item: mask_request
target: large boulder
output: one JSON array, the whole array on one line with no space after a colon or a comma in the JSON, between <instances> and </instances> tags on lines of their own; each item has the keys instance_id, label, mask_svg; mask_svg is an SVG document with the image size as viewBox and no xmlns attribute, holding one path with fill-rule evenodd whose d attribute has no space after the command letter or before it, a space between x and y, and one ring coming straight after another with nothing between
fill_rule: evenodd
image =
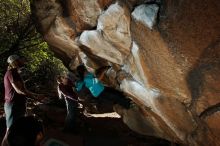
<instances>
[{"instance_id":1,"label":"large boulder","mask_svg":"<svg viewBox=\"0 0 220 146\"><path fill-rule=\"evenodd\" d=\"M94 70L104 65L110 65L113 67L106 72L106 78L108 85L113 86L123 91L138 107L127 110L117 106L114 109L122 116L123 120L130 128L139 133L163 138L172 141L192 146L220 145L219 125L220 93L220 22L220 4L217 0L193 1L187 0L183 1L167 0L97 0L91 1L67 0L63 1L47 0L32 0L32 12L36 19L36 23L39 30L53 50L65 63L72 70L80 63L84 62L89 69Z\"/></svg>"}]
</instances>

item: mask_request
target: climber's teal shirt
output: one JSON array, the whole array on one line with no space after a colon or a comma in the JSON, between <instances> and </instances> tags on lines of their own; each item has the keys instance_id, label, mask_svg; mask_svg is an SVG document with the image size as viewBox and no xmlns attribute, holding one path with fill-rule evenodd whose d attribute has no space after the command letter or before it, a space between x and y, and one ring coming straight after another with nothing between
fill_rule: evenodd
<instances>
[{"instance_id":1,"label":"climber's teal shirt","mask_svg":"<svg viewBox=\"0 0 220 146\"><path fill-rule=\"evenodd\" d=\"M79 91L81 90L84 84L85 84L85 86L89 89L91 93L94 97L98 97L104 89L104 85L91 73L87 73L87 75L85 76L83 81L78 81L76 84L76 90Z\"/></svg>"}]
</instances>

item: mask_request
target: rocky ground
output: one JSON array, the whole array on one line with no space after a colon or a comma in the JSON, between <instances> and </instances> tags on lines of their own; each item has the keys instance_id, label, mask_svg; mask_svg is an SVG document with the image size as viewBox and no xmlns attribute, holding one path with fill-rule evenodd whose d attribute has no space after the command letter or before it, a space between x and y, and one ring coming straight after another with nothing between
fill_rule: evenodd
<instances>
[{"instance_id":1,"label":"rocky ground","mask_svg":"<svg viewBox=\"0 0 220 146\"><path fill-rule=\"evenodd\" d=\"M87 117L82 115L79 121L79 129L78 133L66 133L62 131L63 127L63 123L65 118L65 107L62 103L56 104L41 104L33 106L33 102L28 108L29 113L36 114L42 118L44 123L45 129L45 139L54 139L62 141L70 146L129 146L171 146L176 144L170 144L170 142L152 137L148 137L140 135L132 131L124 124L119 116L115 113L107 114L103 115L94 115ZM0 127L0 140L3 137L5 129L5 121L3 109L3 105L1 105L0 114L1 112Z\"/></svg>"}]
</instances>

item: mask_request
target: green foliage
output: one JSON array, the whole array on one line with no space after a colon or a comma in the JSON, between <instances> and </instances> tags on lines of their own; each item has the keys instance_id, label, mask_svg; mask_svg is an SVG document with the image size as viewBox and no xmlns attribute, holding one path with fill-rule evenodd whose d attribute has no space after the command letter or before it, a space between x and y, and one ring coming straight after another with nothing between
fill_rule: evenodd
<instances>
[{"instance_id":1,"label":"green foliage","mask_svg":"<svg viewBox=\"0 0 220 146\"><path fill-rule=\"evenodd\" d=\"M19 54L19 51L23 49L30 49L34 48L44 42L42 41L41 36L36 30L34 24L31 18L30 6L29 5L29 0L1 0L0 3L0 8L1 6L0 13L0 33L1 31L0 40L0 62L2 62L0 65L0 78L2 79L3 74L2 74L6 69L7 65L6 60L9 55L14 54Z\"/></svg>"},{"instance_id":2,"label":"green foliage","mask_svg":"<svg viewBox=\"0 0 220 146\"><path fill-rule=\"evenodd\" d=\"M46 94L50 95L52 93L53 95L53 91L56 90L56 84L57 86L56 80L56 76L60 74L65 71L66 71L66 69L63 65L61 61L50 55L45 58L40 58L42 59L39 64L34 67L33 73L32 71L29 75L30 79L28 80L26 84L29 88L30 89L35 92L40 93ZM38 63L38 59L36 62L36 64ZM33 65L32 66L33 68Z\"/></svg>"},{"instance_id":3,"label":"green foliage","mask_svg":"<svg viewBox=\"0 0 220 146\"><path fill-rule=\"evenodd\" d=\"M53 63L51 65L55 63L56 64L61 68L64 69L63 65L61 65L61 62L57 61L59 60L55 58L53 53L48 49L48 46L46 42L44 42L40 44L36 47L31 49L28 48L21 51L21 55L24 56L26 56L26 59L31 62L27 64L28 66L28 67L32 73L36 71L39 67L45 60L48 60Z\"/></svg>"},{"instance_id":4,"label":"green foliage","mask_svg":"<svg viewBox=\"0 0 220 146\"><path fill-rule=\"evenodd\" d=\"M28 42L30 41L24 39L31 38L32 38L31 33L35 32L36 34L36 31L32 31L35 29L32 22L31 17L30 9L28 0L24 0L20 1L16 0L1 0L0 5L1 9L0 10L0 33L1 31L0 40L1 45L0 48L0 53L5 53L3 52L8 51L14 47L18 47L14 49L17 49L23 47Z\"/></svg>"},{"instance_id":5,"label":"green foliage","mask_svg":"<svg viewBox=\"0 0 220 146\"><path fill-rule=\"evenodd\" d=\"M54 55L48 48L47 44L45 42L40 45L39 44L38 48L32 49L26 49L22 51L21 50L21 55L25 56L28 61L26 65L28 79L26 83L26 85L34 91L37 92L49 94L48 91L53 91L56 87L56 81L55 79L57 75L67 71L67 70L60 60L57 59Z\"/></svg>"},{"instance_id":6,"label":"green foliage","mask_svg":"<svg viewBox=\"0 0 220 146\"><path fill-rule=\"evenodd\" d=\"M42 92L46 91L49 92L53 89L56 84L54 79L56 75L66 70L61 61L55 58L53 52L49 51L47 43L43 41L41 35L37 32L31 16L29 0L1 0L0 3L0 33L1 31L0 40L0 61L2 62L0 65L0 78L2 82L0 87L2 91L3 87L3 77L7 67L6 61L8 56L12 54L17 54L23 56L27 59L26 70L27 70L26 75L26 85L34 91L38 91Z\"/></svg>"}]
</instances>

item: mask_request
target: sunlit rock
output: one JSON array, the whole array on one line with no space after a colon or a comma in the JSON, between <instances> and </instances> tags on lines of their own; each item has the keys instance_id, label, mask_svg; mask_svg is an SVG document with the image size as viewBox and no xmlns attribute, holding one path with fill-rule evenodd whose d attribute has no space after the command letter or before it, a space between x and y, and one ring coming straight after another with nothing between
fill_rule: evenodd
<instances>
[{"instance_id":1,"label":"sunlit rock","mask_svg":"<svg viewBox=\"0 0 220 146\"><path fill-rule=\"evenodd\" d=\"M132 99L138 101L151 109L155 113L160 116L163 121L168 125L179 139L183 141L186 139L187 134L191 132L194 128L196 126L192 117L183 105L178 101L177 100L166 97L161 96L161 93L156 89L147 89L142 86L142 85L135 81L124 79L121 84L120 86L123 91L128 93L137 99ZM175 109L172 105L176 105L174 106L179 108Z\"/></svg>"},{"instance_id":2,"label":"sunlit rock","mask_svg":"<svg viewBox=\"0 0 220 146\"><path fill-rule=\"evenodd\" d=\"M118 105L115 105L114 108L115 111L120 114L123 120L123 122L127 124L129 128L135 131L144 135L147 135L159 137L163 138L166 137L166 139L170 139L178 141L178 138L176 137L174 138L174 134L172 132L172 131L158 116L148 109L148 110L143 109L145 108L140 108L134 104L133 107L129 109L125 109ZM172 138L168 136L172 135L173 135L173 136Z\"/></svg>"},{"instance_id":3,"label":"sunlit rock","mask_svg":"<svg viewBox=\"0 0 220 146\"><path fill-rule=\"evenodd\" d=\"M132 13L133 18L138 21L139 21L151 29L152 29L152 28L156 22L157 14L159 9L158 5L154 4L146 5L148 4L145 4L141 5L135 8L135 9Z\"/></svg>"},{"instance_id":4,"label":"sunlit rock","mask_svg":"<svg viewBox=\"0 0 220 146\"><path fill-rule=\"evenodd\" d=\"M141 57L143 57L140 50L139 51L139 47L134 41L132 44L131 54L128 58L128 59L125 64L123 68L124 70L132 75L135 80L136 80L144 86L147 87L149 87L147 79L145 73L144 69L145 69L147 68L143 68L142 64L141 63L143 58Z\"/></svg>"},{"instance_id":5,"label":"sunlit rock","mask_svg":"<svg viewBox=\"0 0 220 146\"><path fill-rule=\"evenodd\" d=\"M56 16L61 16L62 14L62 9L63 9L59 2L58 4L56 1L57 0L40 0L36 1L32 1L32 10L36 16L36 18L38 22L39 25L38 26L41 32L43 33L47 32L50 27L50 26L53 22L55 20Z\"/></svg>"},{"instance_id":6,"label":"sunlit rock","mask_svg":"<svg viewBox=\"0 0 220 146\"><path fill-rule=\"evenodd\" d=\"M125 4L122 6L117 3L116 3L114 4L113 4L99 17L98 22L97 28L98 30L102 30L104 38L116 47L119 51L123 52L124 55L129 54L130 50L131 43L130 24L130 13L128 9Z\"/></svg>"},{"instance_id":7,"label":"sunlit rock","mask_svg":"<svg viewBox=\"0 0 220 146\"><path fill-rule=\"evenodd\" d=\"M138 47L138 53L135 60L140 62L138 66L138 71L141 67L143 71L142 75L146 78L147 76L147 86L153 87L161 90L162 94L165 96L174 97L185 104L189 104L191 100L191 96L188 87L187 82L184 75L183 69L177 64L170 51L166 43L161 36L159 30L152 30L148 29L145 25L140 22L132 21L131 28L132 34L134 41ZM146 82L145 85L146 87Z\"/></svg>"},{"instance_id":8,"label":"sunlit rock","mask_svg":"<svg viewBox=\"0 0 220 146\"><path fill-rule=\"evenodd\" d=\"M131 43L130 28L130 20L129 13L128 9L124 6L124 7L121 6L117 3L116 3L112 5L99 17L98 21L97 30L95 31L86 31L82 33L79 39L80 43L84 45L89 48L92 53L111 62L119 64L123 64L123 61L127 54L129 54L130 47Z\"/></svg>"},{"instance_id":9,"label":"sunlit rock","mask_svg":"<svg viewBox=\"0 0 220 146\"><path fill-rule=\"evenodd\" d=\"M69 5L68 5L70 13L71 16L75 16L77 15L80 20L77 21L82 21L87 24L91 26L92 27L96 26L98 17L101 14L102 10L99 5L98 0L80 0L69 0Z\"/></svg>"},{"instance_id":10,"label":"sunlit rock","mask_svg":"<svg viewBox=\"0 0 220 146\"><path fill-rule=\"evenodd\" d=\"M61 50L66 53L66 54L70 59L72 55L73 57L74 55L79 48L76 42L72 39L71 35L74 33L72 29L68 27L69 26L65 23L65 19L64 19L61 17L56 17L54 22L53 24L44 36L45 39L50 45L60 49Z\"/></svg>"},{"instance_id":11,"label":"sunlit rock","mask_svg":"<svg viewBox=\"0 0 220 146\"><path fill-rule=\"evenodd\" d=\"M123 57L121 53L110 43L104 39L101 32L99 31L84 31L81 35L79 40L81 44L85 45L89 49L88 51L92 52L92 54L96 55L102 58L106 58L105 59L117 64L122 64L123 62Z\"/></svg>"}]
</instances>

